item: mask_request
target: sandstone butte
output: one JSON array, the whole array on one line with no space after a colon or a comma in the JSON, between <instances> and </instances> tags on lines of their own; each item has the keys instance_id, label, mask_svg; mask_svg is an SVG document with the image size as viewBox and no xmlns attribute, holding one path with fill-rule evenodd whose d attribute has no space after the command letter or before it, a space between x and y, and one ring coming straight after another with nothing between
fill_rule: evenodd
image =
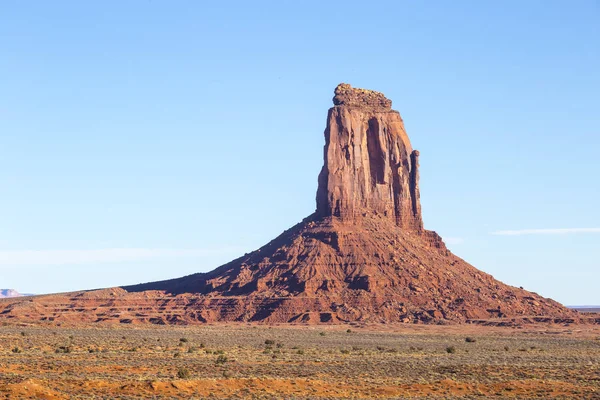
<instances>
[{"instance_id":1,"label":"sandstone butte","mask_svg":"<svg viewBox=\"0 0 600 400\"><path fill-rule=\"evenodd\" d=\"M527 322L582 322L582 315L538 294L507 285L470 265L449 251L438 234L423 228L419 188L419 152L412 148L400 114L391 108L391 101L381 93L340 84L335 90L334 106L329 109L325 131L324 164L319 176L315 212L259 249L232 261L208 273L199 273L176 279L117 288L15 299L0 300L0 319L39 321L183 324L213 322L313 323L474 323L504 325L516 325Z\"/></svg>"}]
</instances>

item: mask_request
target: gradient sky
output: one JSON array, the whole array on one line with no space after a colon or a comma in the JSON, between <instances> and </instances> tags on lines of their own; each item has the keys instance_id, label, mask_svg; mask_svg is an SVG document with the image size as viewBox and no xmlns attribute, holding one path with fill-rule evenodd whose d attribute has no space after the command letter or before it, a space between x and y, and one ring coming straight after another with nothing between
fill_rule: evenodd
<instances>
[{"instance_id":1,"label":"gradient sky","mask_svg":"<svg viewBox=\"0 0 600 400\"><path fill-rule=\"evenodd\" d=\"M0 3L0 287L42 293L130 284L206 271L258 247L314 211L317 176L322 164L323 132L335 85L341 82L385 92L403 117L414 148L420 149L422 205L426 227L441 234L455 254L505 282L569 304L600 304L600 3L596 1L527 1L331 2L71 1L5 1Z\"/></svg>"}]
</instances>

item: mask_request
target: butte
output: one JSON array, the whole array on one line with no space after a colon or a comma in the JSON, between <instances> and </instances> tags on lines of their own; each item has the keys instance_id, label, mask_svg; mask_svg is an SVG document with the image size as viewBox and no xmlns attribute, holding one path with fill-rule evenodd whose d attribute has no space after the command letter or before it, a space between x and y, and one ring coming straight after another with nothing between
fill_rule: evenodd
<instances>
[{"instance_id":1,"label":"butte","mask_svg":"<svg viewBox=\"0 0 600 400\"><path fill-rule=\"evenodd\" d=\"M325 131L324 164L318 178L315 212L261 248L207 273L199 273L177 279L125 287L130 292L157 290L172 294L194 293L198 295L197 317L205 321L336 322L366 321L377 322L428 322L535 316L573 316L572 312L556 302L524 290L506 285L463 261L448 250L439 235L423 228L419 188L419 152L412 147L399 112L391 109L392 102L381 93L340 84L335 89L334 106L329 109Z\"/></svg>"},{"instance_id":2,"label":"butte","mask_svg":"<svg viewBox=\"0 0 600 400\"><path fill-rule=\"evenodd\" d=\"M199 273L175 279L110 289L43 296L11 303L0 302L0 317L21 316L30 319L58 321L63 320L169 323L181 324L210 322L323 323L367 322L372 323L458 323L517 324L524 321L575 322L579 315L554 301L525 290L507 285L470 265L449 251L438 234L423 227L419 188L419 152L412 147L399 112L391 108L392 102L381 93L340 84L335 89L334 106L329 109L325 131L324 164L319 176L315 212L261 248L232 261L208 273Z\"/></svg>"}]
</instances>

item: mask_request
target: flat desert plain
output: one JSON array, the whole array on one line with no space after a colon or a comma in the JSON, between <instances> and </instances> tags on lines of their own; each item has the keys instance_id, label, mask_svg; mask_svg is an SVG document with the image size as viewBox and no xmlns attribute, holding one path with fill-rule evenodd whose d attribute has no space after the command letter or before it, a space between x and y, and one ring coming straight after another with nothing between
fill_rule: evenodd
<instances>
[{"instance_id":1,"label":"flat desert plain","mask_svg":"<svg viewBox=\"0 0 600 400\"><path fill-rule=\"evenodd\" d=\"M600 399L600 325L532 325L512 328L465 325L436 326L414 325L272 326L242 324L189 326L158 326L94 325L66 326L44 325L22 326L5 323L0 329L0 398L76 399L109 398L133 399L146 398L319 399L362 398L398 399L415 398L465 399L482 398L508 399L521 398Z\"/></svg>"}]
</instances>

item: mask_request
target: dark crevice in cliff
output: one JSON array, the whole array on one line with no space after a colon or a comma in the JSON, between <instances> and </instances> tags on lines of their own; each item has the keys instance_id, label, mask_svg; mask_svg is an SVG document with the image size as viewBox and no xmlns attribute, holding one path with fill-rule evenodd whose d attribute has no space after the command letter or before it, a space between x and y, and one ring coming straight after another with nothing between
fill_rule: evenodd
<instances>
[{"instance_id":1,"label":"dark crevice in cliff","mask_svg":"<svg viewBox=\"0 0 600 400\"><path fill-rule=\"evenodd\" d=\"M379 123L376 118L372 118L368 121L367 140L367 145L369 160L370 173L373 186L377 184L385 184L385 156L381 147L379 135Z\"/></svg>"}]
</instances>

